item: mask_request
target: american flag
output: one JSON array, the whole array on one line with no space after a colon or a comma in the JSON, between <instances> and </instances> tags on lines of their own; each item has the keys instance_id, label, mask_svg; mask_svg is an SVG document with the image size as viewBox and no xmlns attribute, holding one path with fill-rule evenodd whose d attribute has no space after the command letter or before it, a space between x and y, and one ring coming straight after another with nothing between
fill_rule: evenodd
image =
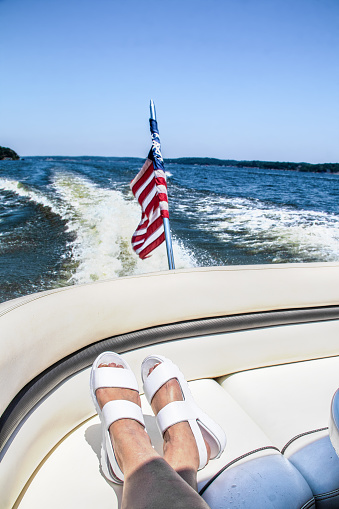
<instances>
[{"instance_id":1,"label":"american flag","mask_svg":"<svg viewBox=\"0 0 339 509\"><path fill-rule=\"evenodd\" d=\"M165 236L163 222L163 218L169 218L168 207L167 186L160 146L159 134L156 120L150 119L152 140L152 146L147 158L142 168L130 185L132 191L141 206L142 212L141 220L132 238L132 247L142 260L145 258L157 247L165 240Z\"/></svg>"}]
</instances>

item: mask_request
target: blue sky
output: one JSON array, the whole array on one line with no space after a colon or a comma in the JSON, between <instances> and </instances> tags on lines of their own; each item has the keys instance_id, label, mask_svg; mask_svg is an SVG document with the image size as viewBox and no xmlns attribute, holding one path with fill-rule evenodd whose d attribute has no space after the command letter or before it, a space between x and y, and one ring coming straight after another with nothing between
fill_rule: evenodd
<instances>
[{"instance_id":1,"label":"blue sky","mask_svg":"<svg viewBox=\"0 0 339 509\"><path fill-rule=\"evenodd\" d=\"M154 2L137 0L0 0L1 31L0 36L1 68L0 93L0 145L11 147L21 155L63 155L146 156L150 145L148 123L150 98L155 101L164 157L197 156L244 160L254 159L280 161L339 162L339 0L171 0Z\"/></svg>"}]
</instances>

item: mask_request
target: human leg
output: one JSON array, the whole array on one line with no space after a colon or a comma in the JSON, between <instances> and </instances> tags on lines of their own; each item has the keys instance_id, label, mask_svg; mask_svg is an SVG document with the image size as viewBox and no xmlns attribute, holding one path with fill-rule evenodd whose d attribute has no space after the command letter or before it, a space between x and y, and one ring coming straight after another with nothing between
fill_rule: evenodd
<instances>
[{"instance_id":1,"label":"human leg","mask_svg":"<svg viewBox=\"0 0 339 509\"><path fill-rule=\"evenodd\" d=\"M197 472L199 465L199 455L198 450L194 436L188 422L179 422L166 430L163 436L164 443L163 448L164 453L163 457L176 472L197 491ZM151 402L152 409L155 415L170 402L183 400L182 394L177 379L169 379L155 394ZM206 442L208 460L210 455L210 448ZM157 363L150 371L150 374L158 365Z\"/></svg>"},{"instance_id":2,"label":"human leg","mask_svg":"<svg viewBox=\"0 0 339 509\"><path fill-rule=\"evenodd\" d=\"M138 509L155 508L160 507L164 509L205 509L209 507L192 487L173 469L165 459L160 457L152 447L150 440L141 423L132 419L118 419L109 426L109 434L112 442L115 459L124 477L124 482L122 502L122 509L129 508ZM101 410L113 401L128 401L140 406L140 399L138 391L124 388L120 387L101 387L96 389L95 393L98 404ZM117 379L120 371L124 366L116 362L110 362L105 364L99 364L99 369L115 368L109 372ZM190 454L188 449L185 454ZM180 459L180 453L176 456Z\"/></svg>"},{"instance_id":3,"label":"human leg","mask_svg":"<svg viewBox=\"0 0 339 509\"><path fill-rule=\"evenodd\" d=\"M178 367L165 357L153 355L146 358L142 365L142 376L144 384L144 392L157 418L157 422L164 439L164 459L197 491L197 470L204 468L210 458L214 459L220 456L226 446L226 438L222 429L207 415L198 407L193 398L186 380Z\"/></svg>"}]
</instances>

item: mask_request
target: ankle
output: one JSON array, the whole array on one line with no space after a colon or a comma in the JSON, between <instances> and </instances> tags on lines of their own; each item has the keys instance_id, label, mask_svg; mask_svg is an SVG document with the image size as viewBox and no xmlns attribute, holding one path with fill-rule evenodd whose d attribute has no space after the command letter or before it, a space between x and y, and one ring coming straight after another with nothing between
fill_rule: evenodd
<instances>
[{"instance_id":1,"label":"ankle","mask_svg":"<svg viewBox=\"0 0 339 509\"><path fill-rule=\"evenodd\" d=\"M129 475L150 459L157 455L152 446L150 438L145 429L140 423L132 419L122 419L115 422L110 426L109 431L114 450L115 457L120 468L124 475Z\"/></svg>"},{"instance_id":2,"label":"ankle","mask_svg":"<svg viewBox=\"0 0 339 509\"><path fill-rule=\"evenodd\" d=\"M182 468L186 468L198 470L200 462L200 457L196 441L190 426L188 422L184 421L176 424L167 429L163 436L164 440L164 457L171 465L176 470ZM207 454L207 462L210 460L211 450L208 442L204 441Z\"/></svg>"},{"instance_id":3,"label":"ankle","mask_svg":"<svg viewBox=\"0 0 339 509\"><path fill-rule=\"evenodd\" d=\"M180 469L188 469L196 471L198 470L200 460L199 458L199 454L195 439L188 422L180 422L168 428L164 434L164 457L175 470Z\"/></svg>"}]
</instances>

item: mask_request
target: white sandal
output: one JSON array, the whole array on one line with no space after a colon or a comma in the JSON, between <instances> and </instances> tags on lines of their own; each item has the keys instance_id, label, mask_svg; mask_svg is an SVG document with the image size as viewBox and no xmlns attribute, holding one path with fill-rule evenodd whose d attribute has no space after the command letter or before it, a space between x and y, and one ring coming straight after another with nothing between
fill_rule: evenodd
<instances>
[{"instance_id":1,"label":"white sandal","mask_svg":"<svg viewBox=\"0 0 339 509\"><path fill-rule=\"evenodd\" d=\"M126 400L116 400L106 403L101 410L98 404L95 391L99 388L110 387L115 387L132 389L139 392L136 378L127 362L118 354L111 352L104 352L97 357L93 364L90 376L90 389L93 402L101 421L102 427L101 462L102 472L109 481L119 484L123 484L124 476L117 462L109 433L109 428L112 423L120 419L128 418L138 421L145 428L144 418L140 406L134 403ZM123 366L125 368L105 367L97 368L101 364L108 364L115 363Z\"/></svg>"},{"instance_id":2,"label":"white sandal","mask_svg":"<svg viewBox=\"0 0 339 509\"><path fill-rule=\"evenodd\" d=\"M162 434L171 426L179 422L188 421L196 441L199 454L199 470L205 467L208 461L206 446L205 441L209 444L211 452L211 459L219 458L226 446L226 436L223 430L217 423L201 410L195 402L184 376L176 365L170 360L162 356L157 356L153 355L146 358L143 362L141 368L141 374L144 386L144 392L147 399L150 404L155 393L169 380L174 378L178 380L183 396L183 401L175 401L171 402L161 409L156 418L159 429ZM160 364L149 374L150 368L159 363Z\"/></svg>"}]
</instances>

